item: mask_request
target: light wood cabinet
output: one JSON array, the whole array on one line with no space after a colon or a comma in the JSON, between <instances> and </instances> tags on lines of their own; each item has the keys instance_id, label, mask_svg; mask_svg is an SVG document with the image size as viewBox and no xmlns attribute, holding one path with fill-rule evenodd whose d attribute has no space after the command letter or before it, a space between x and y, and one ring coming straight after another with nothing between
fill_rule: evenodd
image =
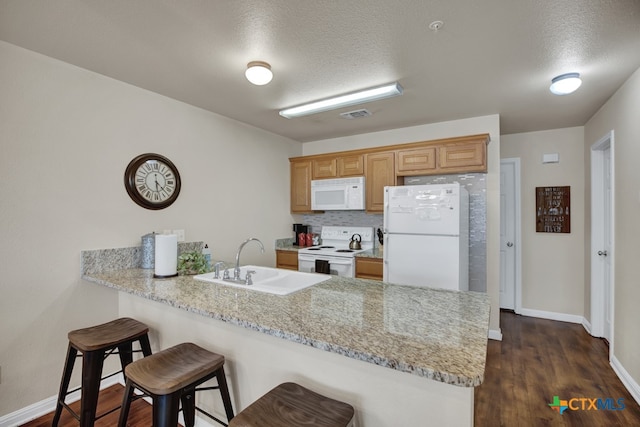
<instances>
[{"instance_id":1,"label":"light wood cabinet","mask_svg":"<svg viewBox=\"0 0 640 427\"><path fill-rule=\"evenodd\" d=\"M334 156L334 158L330 158L316 159L313 160L313 179L333 178L337 176L337 160Z\"/></svg>"},{"instance_id":2,"label":"light wood cabinet","mask_svg":"<svg viewBox=\"0 0 640 427\"><path fill-rule=\"evenodd\" d=\"M294 251L276 250L276 267L278 268L294 270L298 271L298 252Z\"/></svg>"},{"instance_id":3,"label":"light wood cabinet","mask_svg":"<svg viewBox=\"0 0 640 427\"><path fill-rule=\"evenodd\" d=\"M408 150L398 150L396 153L396 173L401 176L408 175L431 174L436 168L436 147L425 147Z\"/></svg>"},{"instance_id":4,"label":"light wood cabinet","mask_svg":"<svg viewBox=\"0 0 640 427\"><path fill-rule=\"evenodd\" d=\"M356 257L356 269L355 276L356 278L376 280L383 281L383 260L379 258L374 258Z\"/></svg>"},{"instance_id":5,"label":"light wood cabinet","mask_svg":"<svg viewBox=\"0 0 640 427\"><path fill-rule=\"evenodd\" d=\"M334 156L319 158L313 160L313 179L323 179L354 176L362 176L364 173L364 155L360 154L358 155Z\"/></svg>"},{"instance_id":6,"label":"light wood cabinet","mask_svg":"<svg viewBox=\"0 0 640 427\"><path fill-rule=\"evenodd\" d=\"M366 155L365 181L366 191L366 211L371 213L374 212L383 212L384 206L384 186L396 185L395 164L395 154L392 152L381 152Z\"/></svg>"},{"instance_id":7,"label":"light wood cabinet","mask_svg":"<svg viewBox=\"0 0 640 427\"><path fill-rule=\"evenodd\" d=\"M468 171L483 172L487 172L486 153L486 142L481 140L469 141L462 143L457 143L445 144L439 148L439 157L438 166L442 173L452 173L445 170L455 170L455 173Z\"/></svg>"},{"instance_id":8,"label":"light wood cabinet","mask_svg":"<svg viewBox=\"0 0 640 427\"><path fill-rule=\"evenodd\" d=\"M290 168L291 172L290 179L290 209L292 213L305 213L312 212L311 207L311 187L312 171L312 161L303 159L290 160Z\"/></svg>"},{"instance_id":9,"label":"light wood cabinet","mask_svg":"<svg viewBox=\"0 0 640 427\"><path fill-rule=\"evenodd\" d=\"M382 213L384 206L384 186L403 185L405 176L438 175L465 173L487 173L487 144L489 140L489 133L459 137L385 146L300 157L290 158L291 166L291 213L311 213L311 180L365 175L366 197L366 212L371 213Z\"/></svg>"},{"instance_id":10,"label":"light wood cabinet","mask_svg":"<svg viewBox=\"0 0 640 427\"><path fill-rule=\"evenodd\" d=\"M338 176L342 177L355 176L360 176L364 175L364 155L360 154L358 155L342 156L337 158Z\"/></svg>"}]
</instances>

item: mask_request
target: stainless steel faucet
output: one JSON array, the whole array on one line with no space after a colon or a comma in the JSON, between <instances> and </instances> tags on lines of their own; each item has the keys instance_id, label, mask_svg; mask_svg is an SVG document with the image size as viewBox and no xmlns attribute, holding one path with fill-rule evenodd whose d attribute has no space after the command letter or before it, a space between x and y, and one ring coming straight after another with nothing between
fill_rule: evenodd
<instances>
[{"instance_id":1,"label":"stainless steel faucet","mask_svg":"<svg viewBox=\"0 0 640 427\"><path fill-rule=\"evenodd\" d=\"M244 246L251 241L257 241L261 248L261 252L264 253L264 247L262 243L259 239L251 237L246 240L239 246L238 251L236 255L236 264L234 270L234 280L240 280L240 254Z\"/></svg>"},{"instance_id":2,"label":"stainless steel faucet","mask_svg":"<svg viewBox=\"0 0 640 427\"><path fill-rule=\"evenodd\" d=\"M218 262L216 262L213 267L214 273L214 277L215 279L219 279L220 267L223 266L224 266L224 262L220 261Z\"/></svg>"}]
</instances>

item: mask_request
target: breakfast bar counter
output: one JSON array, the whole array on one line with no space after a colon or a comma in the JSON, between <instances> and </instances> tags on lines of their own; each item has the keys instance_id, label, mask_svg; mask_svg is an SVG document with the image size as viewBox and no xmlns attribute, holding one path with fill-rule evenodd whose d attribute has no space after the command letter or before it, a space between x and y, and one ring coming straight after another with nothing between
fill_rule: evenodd
<instances>
[{"instance_id":1,"label":"breakfast bar counter","mask_svg":"<svg viewBox=\"0 0 640 427\"><path fill-rule=\"evenodd\" d=\"M83 273L84 280L120 291L120 315L134 317L150 325L155 335L155 346L159 349L179 342L194 341L226 356L236 409L240 410L279 382L293 380L332 397L351 403L356 409L356 425L376 426L401 425L420 425L428 420L436 425L473 425L473 387L480 385L484 377L490 304L486 294L393 285L374 281L336 277L287 296L281 296L199 281L190 276L161 279L153 278L153 270L129 269Z\"/></svg>"}]
</instances>

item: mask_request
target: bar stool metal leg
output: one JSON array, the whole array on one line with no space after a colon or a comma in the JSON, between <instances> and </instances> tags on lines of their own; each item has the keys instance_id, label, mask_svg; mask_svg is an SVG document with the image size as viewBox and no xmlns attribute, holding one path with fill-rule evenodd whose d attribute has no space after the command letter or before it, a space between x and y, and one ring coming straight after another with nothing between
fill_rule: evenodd
<instances>
[{"instance_id":1,"label":"bar stool metal leg","mask_svg":"<svg viewBox=\"0 0 640 427\"><path fill-rule=\"evenodd\" d=\"M181 391L176 392L171 394L154 396L153 401L154 401L153 408L153 427L176 427L178 424L178 416Z\"/></svg>"},{"instance_id":2,"label":"bar stool metal leg","mask_svg":"<svg viewBox=\"0 0 640 427\"><path fill-rule=\"evenodd\" d=\"M232 405L224 371L223 365L216 373L216 378L218 382L218 386L220 390L226 415L228 420L231 420L234 416Z\"/></svg>"},{"instance_id":3,"label":"bar stool metal leg","mask_svg":"<svg viewBox=\"0 0 640 427\"><path fill-rule=\"evenodd\" d=\"M184 390L181 397L183 417L184 419L185 427L193 427L195 423L195 413L196 409L195 400L195 387Z\"/></svg>"},{"instance_id":4,"label":"bar stool metal leg","mask_svg":"<svg viewBox=\"0 0 640 427\"><path fill-rule=\"evenodd\" d=\"M70 343L68 346L68 350L59 391L54 417L52 422L52 426L57 426L63 409L63 404L69 385L72 373L73 367L77 355L77 351Z\"/></svg>"},{"instance_id":5,"label":"bar stool metal leg","mask_svg":"<svg viewBox=\"0 0 640 427\"><path fill-rule=\"evenodd\" d=\"M123 398L123 403L121 407L118 426L126 426L126 421L128 418L130 407L132 400L133 400L134 388L131 381L127 379L126 383Z\"/></svg>"},{"instance_id":6,"label":"bar stool metal leg","mask_svg":"<svg viewBox=\"0 0 640 427\"><path fill-rule=\"evenodd\" d=\"M103 365L104 363L104 351L88 351L83 356L82 379L81 402L80 427L93 427L95 419Z\"/></svg>"}]
</instances>

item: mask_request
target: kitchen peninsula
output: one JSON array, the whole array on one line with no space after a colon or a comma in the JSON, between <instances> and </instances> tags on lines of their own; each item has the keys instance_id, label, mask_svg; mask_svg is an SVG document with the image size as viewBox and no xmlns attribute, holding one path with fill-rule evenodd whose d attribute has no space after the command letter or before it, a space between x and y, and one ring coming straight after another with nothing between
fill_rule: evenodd
<instances>
[{"instance_id":1,"label":"kitchen peninsula","mask_svg":"<svg viewBox=\"0 0 640 427\"><path fill-rule=\"evenodd\" d=\"M152 271L115 263L111 269L85 260L96 258L88 251L83 253L83 280L119 290L119 315L133 317L148 324L152 330L151 339L154 352L180 342L191 341L224 355L234 408L239 411L277 384L286 381L294 381L328 396L350 403L356 410L355 425L371 427L432 425L445 426L473 426L474 387L483 381L485 366L490 303L486 294L391 285L375 281L337 277L285 297L198 281L189 276L155 280ZM218 402L213 399L199 403L216 413L223 413Z\"/></svg>"}]
</instances>

